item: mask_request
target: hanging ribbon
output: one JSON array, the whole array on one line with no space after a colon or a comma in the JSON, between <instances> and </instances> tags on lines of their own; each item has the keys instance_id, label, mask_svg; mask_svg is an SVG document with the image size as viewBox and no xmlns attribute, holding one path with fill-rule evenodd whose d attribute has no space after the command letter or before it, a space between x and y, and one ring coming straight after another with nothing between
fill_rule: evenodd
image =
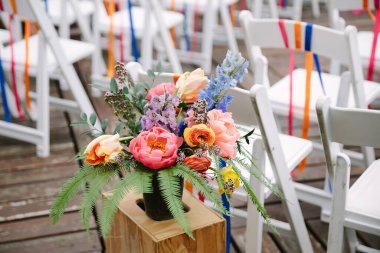
<instances>
[{"instance_id":1,"label":"hanging ribbon","mask_svg":"<svg viewBox=\"0 0 380 253\"><path fill-rule=\"evenodd\" d=\"M175 29L176 28L172 27L170 29L171 38L173 42L175 48L179 47L178 46L175 33ZM175 11L175 0L171 0L170 10L173 11Z\"/></svg>"},{"instance_id":2,"label":"hanging ribbon","mask_svg":"<svg viewBox=\"0 0 380 253\"><path fill-rule=\"evenodd\" d=\"M120 61L123 62L124 62L124 38L123 29L122 20L119 22L121 22L120 27L120 34L119 45L120 57ZM118 0L117 4L119 12L120 11L122 10L122 5L121 0Z\"/></svg>"},{"instance_id":3,"label":"hanging ribbon","mask_svg":"<svg viewBox=\"0 0 380 253\"><path fill-rule=\"evenodd\" d=\"M114 43L113 26L115 7L115 5L114 0L109 0L108 8L109 22L108 43L108 64L107 77L112 77L114 74Z\"/></svg>"},{"instance_id":4,"label":"hanging ribbon","mask_svg":"<svg viewBox=\"0 0 380 253\"><path fill-rule=\"evenodd\" d=\"M278 23L283 40L286 48L290 49L289 70L290 85L289 100L288 124L288 133L289 135L293 135L293 79L294 59L294 50L290 48L289 47L289 43L284 23L284 20L280 19Z\"/></svg>"},{"instance_id":5,"label":"hanging ribbon","mask_svg":"<svg viewBox=\"0 0 380 253\"><path fill-rule=\"evenodd\" d=\"M48 13L48 0L44 0L44 4L46 13Z\"/></svg>"},{"instance_id":6,"label":"hanging ribbon","mask_svg":"<svg viewBox=\"0 0 380 253\"><path fill-rule=\"evenodd\" d=\"M17 12L17 8L15 0L10 0L10 4L12 9L12 14L16 14Z\"/></svg>"},{"instance_id":7,"label":"hanging ribbon","mask_svg":"<svg viewBox=\"0 0 380 253\"><path fill-rule=\"evenodd\" d=\"M186 46L186 51L190 51L190 37L188 31L188 7L187 3L184 3L184 7L183 11L184 15L184 20L183 29L184 35Z\"/></svg>"},{"instance_id":8,"label":"hanging ribbon","mask_svg":"<svg viewBox=\"0 0 380 253\"><path fill-rule=\"evenodd\" d=\"M4 11L4 9L3 5L2 0L0 0L0 11Z\"/></svg>"},{"instance_id":9,"label":"hanging ribbon","mask_svg":"<svg viewBox=\"0 0 380 253\"><path fill-rule=\"evenodd\" d=\"M29 38L31 33L30 30L30 22L29 20L25 20L25 29L24 33L25 49L25 55L24 74L24 78L25 96L25 100L27 107L30 111L31 108L31 105L29 93L30 86L29 81Z\"/></svg>"},{"instance_id":10,"label":"hanging ribbon","mask_svg":"<svg viewBox=\"0 0 380 253\"><path fill-rule=\"evenodd\" d=\"M137 41L135 31L133 19L132 10L132 0L128 0L128 9L130 26L131 40L133 57L135 62L138 62L139 58L139 53L137 45ZM145 14L148 15L148 13ZM150 25L149 23L148 25Z\"/></svg>"},{"instance_id":11,"label":"hanging ribbon","mask_svg":"<svg viewBox=\"0 0 380 253\"><path fill-rule=\"evenodd\" d=\"M14 52L14 48L13 43L14 45L13 39L12 18L12 14L9 14L9 20L8 18L9 26L10 42L9 42L11 53L11 74L12 86L16 104L17 112L20 119L24 119L24 117L23 113L21 109L20 101L18 93L16 77L15 69Z\"/></svg>"},{"instance_id":12,"label":"hanging ribbon","mask_svg":"<svg viewBox=\"0 0 380 253\"><path fill-rule=\"evenodd\" d=\"M191 45L192 50L195 51L197 50L198 40L198 29L199 11L198 0L195 0L194 7L194 20L193 31L193 35Z\"/></svg>"},{"instance_id":13,"label":"hanging ribbon","mask_svg":"<svg viewBox=\"0 0 380 253\"><path fill-rule=\"evenodd\" d=\"M229 215L222 214L226 221L226 253L230 253L231 232L231 219ZM230 210L230 206L226 193L224 193L221 195L222 201L222 203L225 209L229 212ZM220 167L222 168L226 166L226 164L221 158L220 160Z\"/></svg>"},{"instance_id":14,"label":"hanging ribbon","mask_svg":"<svg viewBox=\"0 0 380 253\"><path fill-rule=\"evenodd\" d=\"M3 104L3 108L6 122L10 122L11 120L11 115L9 109L6 92L5 87L5 80L3 68L1 58L0 56L0 81L1 95Z\"/></svg>"},{"instance_id":15,"label":"hanging ribbon","mask_svg":"<svg viewBox=\"0 0 380 253\"><path fill-rule=\"evenodd\" d=\"M235 16L236 10L236 3L232 3L234 4L231 4L230 9L230 17L232 25L233 26L235 26L236 20Z\"/></svg>"},{"instance_id":16,"label":"hanging ribbon","mask_svg":"<svg viewBox=\"0 0 380 253\"><path fill-rule=\"evenodd\" d=\"M247 10L247 0L241 0L240 3L240 11L245 10Z\"/></svg>"},{"instance_id":17,"label":"hanging ribbon","mask_svg":"<svg viewBox=\"0 0 380 253\"><path fill-rule=\"evenodd\" d=\"M367 80L372 81L373 79L374 69L375 65L376 51L377 46L378 36L380 25L380 10L377 9L376 11L376 15L375 22L373 30L373 39L372 44L371 51L368 68L367 76Z\"/></svg>"},{"instance_id":18,"label":"hanging ribbon","mask_svg":"<svg viewBox=\"0 0 380 253\"><path fill-rule=\"evenodd\" d=\"M287 4L287 0L280 0L279 5L281 8L285 8Z\"/></svg>"}]
</instances>

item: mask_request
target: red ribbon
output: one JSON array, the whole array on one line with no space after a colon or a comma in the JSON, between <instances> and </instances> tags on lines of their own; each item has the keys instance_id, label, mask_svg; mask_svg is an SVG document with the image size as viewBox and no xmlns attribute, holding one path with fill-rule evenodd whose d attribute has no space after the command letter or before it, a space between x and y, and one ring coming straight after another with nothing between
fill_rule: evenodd
<instances>
[{"instance_id":1,"label":"red ribbon","mask_svg":"<svg viewBox=\"0 0 380 253\"><path fill-rule=\"evenodd\" d=\"M373 38L371 52L368 68L367 76L367 80L373 81L373 76L375 64L376 47L377 47L378 36L380 25L380 10L376 10L376 19L373 30Z\"/></svg>"},{"instance_id":2,"label":"red ribbon","mask_svg":"<svg viewBox=\"0 0 380 253\"><path fill-rule=\"evenodd\" d=\"M8 18L9 26L10 40L11 60L11 72L12 86L16 104L17 111L19 118L23 120L25 118L21 109L20 101L17 88L16 77L15 70L14 51L13 43L12 24L12 16L13 15L9 14L9 20Z\"/></svg>"},{"instance_id":3,"label":"red ribbon","mask_svg":"<svg viewBox=\"0 0 380 253\"><path fill-rule=\"evenodd\" d=\"M193 29L194 33L193 34L191 46L192 50L196 50L197 49L198 41L198 35L197 37L198 29L199 11L198 0L195 0L194 11L194 24Z\"/></svg>"}]
</instances>

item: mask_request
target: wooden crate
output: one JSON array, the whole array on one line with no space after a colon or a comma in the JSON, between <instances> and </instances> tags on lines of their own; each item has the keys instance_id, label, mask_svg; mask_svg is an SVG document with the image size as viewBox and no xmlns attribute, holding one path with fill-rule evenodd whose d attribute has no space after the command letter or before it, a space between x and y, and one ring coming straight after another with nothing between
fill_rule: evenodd
<instances>
[{"instance_id":1,"label":"wooden crate","mask_svg":"<svg viewBox=\"0 0 380 253\"><path fill-rule=\"evenodd\" d=\"M175 220L159 221L155 221L146 216L145 212L136 203L142 200L142 195L128 194L120 204L109 235L106 239L106 248L108 253L191 253L214 253L218 253L225 252L225 237L226 231L224 218L214 211L210 209L198 200L193 197L186 191L184 191L183 201L190 210L186 214L189 223L194 235L195 239L194 241L185 234Z\"/></svg>"}]
</instances>

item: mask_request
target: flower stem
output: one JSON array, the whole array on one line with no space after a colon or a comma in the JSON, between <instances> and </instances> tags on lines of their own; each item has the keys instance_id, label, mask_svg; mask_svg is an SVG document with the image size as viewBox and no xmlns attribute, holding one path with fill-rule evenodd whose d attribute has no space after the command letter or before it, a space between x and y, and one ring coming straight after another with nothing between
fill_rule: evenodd
<instances>
[{"instance_id":1,"label":"flower stem","mask_svg":"<svg viewBox=\"0 0 380 253\"><path fill-rule=\"evenodd\" d=\"M132 139L135 137L133 136L129 136L120 138L119 137L119 141L123 141Z\"/></svg>"}]
</instances>

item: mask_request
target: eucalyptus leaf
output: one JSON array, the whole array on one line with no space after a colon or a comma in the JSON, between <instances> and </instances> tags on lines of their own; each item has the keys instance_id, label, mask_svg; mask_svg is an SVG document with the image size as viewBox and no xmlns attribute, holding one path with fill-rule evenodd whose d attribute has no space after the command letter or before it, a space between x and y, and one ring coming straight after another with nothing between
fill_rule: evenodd
<instances>
[{"instance_id":1,"label":"eucalyptus leaf","mask_svg":"<svg viewBox=\"0 0 380 253\"><path fill-rule=\"evenodd\" d=\"M87 114L83 112L80 114L80 118L84 121L86 122L87 120Z\"/></svg>"},{"instance_id":2,"label":"eucalyptus leaf","mask_svg":"<svg viewBox=\"0 0 380 253\"><path fill-rule=\"evenodd\" d=\"M109 122L108 118L107 118L103 120L101 124L102 131L105 132L107 127L108 127Z\"/></svg>"},{"instance_id":3,"label":"eucalyptus leaf","mask_svg":"<svg viewBox=\"0 0 380 253\"><path fill-rule=\"evenodd\" d=\"M156 78L154 77L156 76L153 70L147 70L148 77L152 78Z\"/></svg>"},{"instance_id":4,"label":"eucalyptus leaf","mask_svg":"<svg viewBox=\"0 0 380 253\"><path fill-rule=\"evenodd\" d=\"M110 85L110 89L113 93L117 93L118 89L118 86L116 81L115 78L112 77L111 80Z\"/></svg>"},{"instance_id":5,"label":"eucalyptus leaf","mask_svg":"<svg viewBox=\"0 0 380 253\"><path fill-rule=\"evenodd\" d=\"M93 112L90 116L89 120L91 125L94 126L96 122L96 114L94 113Z\"/></svg>"},{"instance_id":6,"label":"eucalyptus leaf","mask_svg":"<svg viewBox=\"0 0 380 253\"><path fill-rule=\"evenodd\" d=\"M104 92L109 91L109 89L103 85L97 84L90 84L90 86L99 90L104 91Z\"/></svg>"}]
</instances>

